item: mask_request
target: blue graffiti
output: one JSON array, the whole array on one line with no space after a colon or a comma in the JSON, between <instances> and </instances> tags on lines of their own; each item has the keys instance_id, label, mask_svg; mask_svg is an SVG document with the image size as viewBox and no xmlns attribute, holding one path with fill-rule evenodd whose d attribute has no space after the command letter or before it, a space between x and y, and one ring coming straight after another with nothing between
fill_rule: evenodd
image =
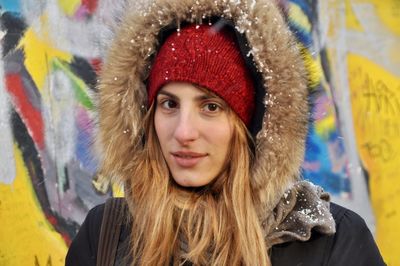
<instances>
[{"instance_id":1,"label":"blue graffiti","mask_svg":"<svg viewBox=\"0 0 400 266\"><path fill-rule=\"evenodd\" d=\"M9 12L20 13L21 11L20 1L18 0L0 0L0 6L4 11Z\"/></svg>"}]
</instances>

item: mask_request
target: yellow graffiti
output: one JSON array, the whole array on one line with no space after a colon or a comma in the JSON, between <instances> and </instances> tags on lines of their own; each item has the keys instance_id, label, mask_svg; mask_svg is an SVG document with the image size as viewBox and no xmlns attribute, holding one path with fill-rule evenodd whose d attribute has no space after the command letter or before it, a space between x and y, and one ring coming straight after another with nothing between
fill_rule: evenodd
<instances>
[{"instance_id":1,"label":"yellow graffiti","mask_svg":"<svg viewBox=\"0 0 400 266\"><path fill-rule=\"evenodd\" d=\"M304 13L299 5L292 3L288 2L290 3L289 8L289 15L295 19L296 24L300 25L302 29L303 29L307 32L310 32L311 30L311 24L306 14Z\"/></svg>"},{"instance_id":2,"label":"yellow graffiti","mask_svg":"<svg viewBox=\"0 0 400 266\"><path fill-rule=\"evenodd\" d=\"M400 11L400 1L396 0L387 0L383 1L379 0L370 0L367 2L369 2L374 5L376 12L380 19L389 30L393 33L399 36L400 36L400 21L399 17Z\"/></svg>"},{"instance_id":3,"label":"yellow graffiti","mask_svg":"<svg viewBox=\"0 0 400 266\"><path fill-rule=\"evenodd\" d=\"M67 53L54 48L54 44L51 42L49 37L47 33L47 20L44 15L41 20L42 24L42 30L39 34L31 28L27 30L18 47L23 47L25 55L25 65L37 87L40 92L43 88L47 77L51 70L50 67L50 62L55 58L69 62L71 61L72 57L71 55Z\"/></svg>"},{"instance_id":4,"label":"yellow graffiti","mask_svg":"<svg viewBox=\"0 0 400 266\"><path fill-rule=\"evenodd\" d=\"M345 4L346 16L346 27L349 29L357 31L363 32L364 30L356 16L353 11L352 4L351 6L352 1L350 0L346 0Z\"/></svg>"},{"instance_id":5,"label":"yellow graffiti","mask_svg":"<svg viewBox=\"0 0 400 266\"><path fill-rule=\"evenodd\" d=\"M308 84L310 88L310 89L314 89L320 82L323 75L323 71L321 65L319 54L316 59L315 59L308 49L303 45L299 43L298 45L300 49L305 67L306 67L308 76Z\"/></svg>"},{"instance_id":6,"label":"yellow graffiti","mask_svg":"<svg viewBox=\"0 0 400 266\"><path fill-rule=\"evenodd\" d=\"M387 29L388 29L393 33L400 36L400 21L399 17L400 11L400 1L396 0L384 0L386 1L378 0L346 0L346 14L347 18L346 19L348 23L349 29L355 29L360 25L357 25L357 20L351 10L351 5L363 4L364 5L370 5L376 12L376 14ZM354 25L356 28L353 28Z\"/></svg>"},{"instance_id":7,"label":"yellow graffiti","mask_svg":"<svg viewBox=\"0 0 400 266\"><path fill-rule=\"evenodd\" d=\"M95 179L92 180L92 184L97 192L101 193L102 194L106 194L111 188L111 190L113 197L124 197L124 186L122 183L118 182L114 182L114 180L110 181L110 178L102 175L98 174Z\"/></svg>"},{"instance_id":8,"label":"yellow graffiti","mask_svg":"<svg viewBox=\"0 0 400 266\"><path fill-rule=\"evenodd\" d=\"M399 210L400 202L400 116L400 79L369 60L361 56L350 54L348 58L349 83L350 87L352 109L358 148L362 161L369 174L369 183L372 203L376 219L376 240L386 262L390 265L400 265L399 251L400 247L398 240L400 236L400 214Z\"/></svg>"},{"instance_id":9,"label":"yellow graffiti","mask_svg":"<svg viewBox=\"0 0 400 266\"><path fill-rule=\"evenodd\" d=\"M112 191L113 197L124 197L124 189L123 185L118 184L114 183L112 185Z\"/></svg>"},{"instance_id":10,"label":"yellow graffiti","mask_svg":"<svg viewBox=\"0 0 400 266\"><path fill-rule=\"evenodd\" d=\"M49 261L53 265L64 265L64 258L67 250L67 246L61 237L47 220L42 211L39 203L33 190L31 181L22 157L21 151L15 146L14 151L17 170L17 176L12 185L5 185L0 183L0 194L1 198L0 203L0 265L48 265Z\"/></svg>"},{"instance_id":11,"label":"yellow graffiti","mask_svg":"<svg viewBox=\"0 0 400 266\"><path fill-rule=\"evenodd\" d=\"M313 89L319 84L323 71L322 71L319 57L315 58L313 54L311 54L308 48L304 46L300 41L298 45L302 55L305 66L307 68L309 88ZM289 15L291 19L299 28L299 30L306 32L308 35L311 31L312 27L308 17L303 11L299 5L290 2L289 7Z\"/></svg>"},{"instance_id":12,"label":"yellow graffiti","mask_svg":"<svg viewBox=\"0 0 400 266\"><path fill-rule=\"evenodd\" d=\"M73 16L79 7L81 3L81 0L58 0L60 8L66 13L64 14L70 15L68 16Z\"/></svg>"},{"instance_id":13,"label":"yellow graffiti","mask_svg":"<svg viewBox=\"0 0 400 266\"><path fill-rule=\"evenodd\" d=\"M329 139L329 135L332 131L336 129L336 126L337 122L335 118L335 114L331 109L333 108L328 108L329 112L325 115L324 119L322 119L319 121L315 123L315 129L318 136L322 136L325 140Z\"/></svg>"}]
</instances>

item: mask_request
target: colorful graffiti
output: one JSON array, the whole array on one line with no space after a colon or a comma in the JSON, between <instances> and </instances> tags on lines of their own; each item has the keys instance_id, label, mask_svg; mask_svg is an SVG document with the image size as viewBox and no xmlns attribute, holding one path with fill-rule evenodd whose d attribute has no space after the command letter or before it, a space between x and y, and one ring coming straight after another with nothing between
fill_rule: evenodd
<instances>
[{"instance_id":1,"label":"colorful graffiti","mask_svg":"<svg viewBox=\"0 0 400 266\"><path fill-rule=\"evenodd\" d=\"M94 97L95 93L96 73L100 63L100 49L97 40L103 30L99 20L105 20L96 13L102 11L107 3L100 5L95 1L51 1L41 2L33 1L0 1L1 11L1 40L2 57L0 69L0 128L2 132L0 139L1 148L0 159L0 217L2 225L0 231L2 242L0 246L0 265L62 265L68 246L78 229L88 210L109 196L110 192L103 194L96 190L92 184L96 175L97 162L92 146L95 129Z\"/></svg>"},{"instance_id":2,"label":"colorful graffiti","mask_svg":"<svg viewBox=\"0 0 400 266\"><path fill-rule=\"evenodd\" d=\"M308 72L311 108L312 117L313 123L310 123L305 162L303 165L303 174L304 178L322 186L329 192L339 198L343 198L348 199L351 195L351 188L349 174L347 170L348 160L340 130L333 98L331 84L328 82L331 76L330 69L326 67L328 62L326 45L317 41L319 20L317 9L318 1L312 1L308 3L305 1L287 1L285 8L288 16L289 26L296 36L303 54Z\"/></svg>"},{"instance_id":3,"label":"colorful graffiti","mask_svg":"<svg viewBox=\"0 0 400 266\"><path fill-rule=\"evenodd\" d=\"M0 183L0 239L8 239L0 243L0 265L63 265L67 248L89 209L111 195L119 192L96 183L97 160L92 148L96 129L95 99L96 93L96 71L100 68L104 36L108 34L106 24L110 24L118 7L113 0L50 0L46 1L28 0L20 1L0 0L0 34L2 58L0 62ZM355 210L365 218L371 229L375 230L378 244L389 266L400 265L396 252L400 247L395 240L400 236L400 214L396 208L400 203L400 173L398 169L400 144L400 52L400 21L396 18L400 12L399 1L357 0L349 1L283 0L279 1L298 40L308 69L312 118L315 123L310 123L305 162L303 166L303 176L322 186L333 195L333 200Z\"/></svg>"},{"instance_id":4,"label":"colorful graffiti","mask_svg":"<svg viewBox=\"0 0 400 266\"><path fill-rule=\"evenodd\" d=\"M400 171L398 167L400 160L398 153L400 146L399 128L400 114L400 55L399 51L400 43L400 21L398 17L400 10L400 1L357 0L351 1L347 0L324 3L321 9L325 11L325 20L322 24L325 28L325 38L330 56L330 63L333 78L331 82L336 96L335 102L338 108L349 149L351 158L350 162L353 169L363 174L363 178L354 181L353 188L367 184L369 195L368 200L371 204L375 220L375 236L379 247L388 265L400 265L400 260L398 253L400 246L396 241L400 235L400 215L398 208L400 201Z\"/></svg>"},{"instance_id":5,"label":"colorful graffiti","mask_svg":"<svg viewBox=\"0 0 400 266\"><path fill-rule=\"evenodd\" d=\"M333 81L335 70L331 62L328 41L328 33L326 29L327 22L323 19L327 11L321 1L307 1L291 0L284 3L283 7L287 14L290 27L298 39L309 75L309 83L311 110L313 123L310 123L306 147L305 161L303 165L303 177L321 186L332 195L334 201L354 210L364 217L372 230L374 230L374 218L369 201L368 187L364 177L363 169L359 162L357 150L350 140L355 137L347 130L352 121L347 118L346 110L350 110L350 104L346 105L338 96L338 92Z\"/></svg>"}]
</instances>

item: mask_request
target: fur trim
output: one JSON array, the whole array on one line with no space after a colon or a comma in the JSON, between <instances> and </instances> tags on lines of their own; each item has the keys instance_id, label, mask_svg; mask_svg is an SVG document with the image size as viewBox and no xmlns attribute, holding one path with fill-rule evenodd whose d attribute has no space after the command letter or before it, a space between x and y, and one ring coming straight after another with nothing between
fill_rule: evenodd
<instances>
[{"instance_id":1,"label":"fur trim","mask_svg":"<svg viewBox=\"0 0 400 266\"><path fill-rule=\"evenodd\" d=\"M301 164L303 160L308 118L306 76L300 53L279 9L274 2L266 0L253 1L239 0L156 0L147 5L142 5L142 9L134 8L128 9L106 57L100 78L99 88L100 92L100 130L99 139L103 150L104 159L102 163L103 172L114 177L129 176L129 160L136 151L136 144L141 141L138 136L145 112L146 96L146 88L144 81L148 74L150 59L157 46L157 35L162 27L182 21L196 22L205 17L219 16L233 21L238 31L246 35L256 67L262 74L266 90L264 100L266 107L262 128L256 138L256 153L255 164L252 170L252 184L261 197L260 215L264 216L271 211L287 188L297 181Z\"/></svg>"}]
</instances>

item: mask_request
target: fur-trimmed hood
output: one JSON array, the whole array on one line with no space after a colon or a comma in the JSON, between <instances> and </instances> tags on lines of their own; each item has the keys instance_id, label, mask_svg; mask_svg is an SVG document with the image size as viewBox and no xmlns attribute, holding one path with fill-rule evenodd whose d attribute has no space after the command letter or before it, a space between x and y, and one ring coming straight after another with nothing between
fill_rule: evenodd
<instances>
[{"instance_id":1,"label":"fur-trimmed hood","mask_svg":"<svg viewBox=\"0 0 400 266\"><path fill-rule=\"evenodd\" d=\"M99 90L99 125L100 129L99 138L103 156L102 169L108 176L123 177L129 173L129 160L135 152L141 125L146 111L147 97L145 81L148 75L151 59L158 47L158 34L162 28L174 24L178 25L182 22L198 23L201 19L209 17L222 17L233 22L237 31L246 37L252 59L261 77L265 90L265 95L260 99L265 105L265 112L262 117L261 128L255 138L255 163L252 169L252 184L261 198L260 214L268 214L278 203L285 190L292 186L298 179L303 158L308 119L307 86L306 74L301 55L282 15L280 10L273 1L265 0L155 0L140 4L128 4L123 18L106 55L100 77ZM259 217L264 220L268 217Z\"/></svg>"}]
</instances>

